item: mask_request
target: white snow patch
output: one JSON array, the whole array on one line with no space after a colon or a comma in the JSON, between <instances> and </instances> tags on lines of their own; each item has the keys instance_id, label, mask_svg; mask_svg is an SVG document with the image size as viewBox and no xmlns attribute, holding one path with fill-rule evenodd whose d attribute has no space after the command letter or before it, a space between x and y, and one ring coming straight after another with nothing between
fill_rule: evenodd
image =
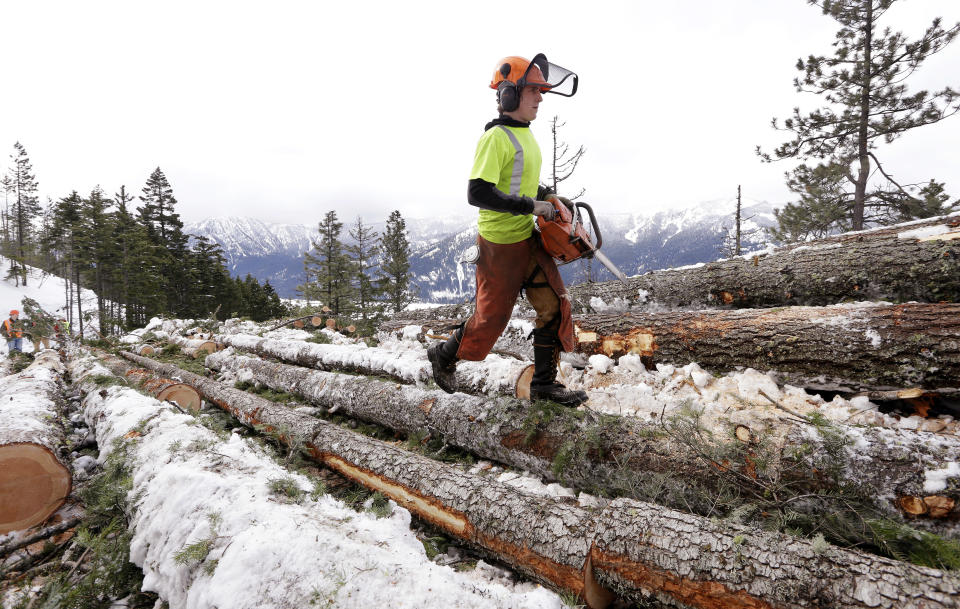
<instances>
[{"instance_id":1,"label":"white snow patch","mask_svg":"<svg viewBox=\"0 0 960 609\"><path fill-rule=\"evenodd\" d=\"M600 374L606 374L616 363L613 359L603 354L596 354L589 357L589 364L594 370Z\"/></svg>"},{"instance_id":2,"label":"white snow patch","mask_svg":"<svg viewBox=\"0 0 960 609\"><path fill-rule=\"evenodd\" d=\"M947 486L947 478L960 477L960 463L956 462L950 462L944 467L939 469L925 471L924 491L931 494L944 490Z\"/></svg>"},{"instance_id":3,"label":"white snow patch","mask_svg":"<svg viewBox=\"0 0 960 609\"><path fill-rule=\"evenodd\" d=\"M898 233L897 236L898 239L915 239L919 240L924 238L937 236L943 234L951 232L951 228L945 224L942 224L919 228Z\"/></svg>"}]
</instances>

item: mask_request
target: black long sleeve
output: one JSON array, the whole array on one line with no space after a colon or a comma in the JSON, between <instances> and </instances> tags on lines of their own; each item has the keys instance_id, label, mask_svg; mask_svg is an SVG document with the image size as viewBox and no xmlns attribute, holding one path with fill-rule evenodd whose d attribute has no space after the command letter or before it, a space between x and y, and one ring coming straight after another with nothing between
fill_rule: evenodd
<instances>
[{"instance_id":1,"label":"black long sleeve","mask_svg":"<svg viewBox=\"0 0 960 609\"><path fill-rule=\"evenodd\" d=\"M532 198L526 196L505 194L496 188L494 184L479 178L469 180L468 191L468 202L472 205L482 209L508 213L515 215L532 214L534 207L534 202Z\"/></svg>"}]
</instances>

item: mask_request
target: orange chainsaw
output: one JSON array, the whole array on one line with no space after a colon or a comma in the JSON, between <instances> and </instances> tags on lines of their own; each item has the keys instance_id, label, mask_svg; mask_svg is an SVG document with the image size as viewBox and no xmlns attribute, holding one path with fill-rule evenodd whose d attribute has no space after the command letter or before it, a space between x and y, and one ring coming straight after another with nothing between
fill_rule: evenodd
<instances>
[{"instance_id":1,"label":"orange chainsaw","mask_svg":"<svg viewBox=\"0 0 960 609\"><path fill-rule=\"evenodd\" d=\"M554 219L549 221L540 216L535 219L544 249L562 265L581 258L596 258L622 282L627 283L625 275L616 267L610 259L601 252L602 237L593 210L587 203L575 202L568 206L560 201L555 195L549 195L546 200L554 205L556 211ZM596 240L595 245L583 223L584 214L580 210L584 210L589 218Z\"/></svg>"}]
</instances>

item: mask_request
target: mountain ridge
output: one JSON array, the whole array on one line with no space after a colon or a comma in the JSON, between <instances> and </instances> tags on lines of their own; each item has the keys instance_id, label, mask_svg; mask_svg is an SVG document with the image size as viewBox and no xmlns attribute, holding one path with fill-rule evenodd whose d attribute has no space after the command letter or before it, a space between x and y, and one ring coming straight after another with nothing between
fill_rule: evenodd
<instances>
[{"instance_id":1,"label":"mountain ridge","mask_svg":"<svg viewBox=\"0 0 960 609\"><path fill-rule=\"evenodd\" d=\"M603 238L602 250L627 276L657 269L711 261L721 257L720 249L726 229L734 224L735 199L720 199L651 214L635 213L598 214L598 222ZM304 280L302 257L317 236L317 225L272 223L252 217L218 217L184 225L188 234L206 237L220 245L232 273L243 276L249 273L262 281L267 279L282 297L296 297L296 286ZM475 216L454 218L407 219L406 223L411 249L411 268L421 301L442 303L458 302L472 297L474 292L474 271L458 261L459 256L476 238ZM766 243L763 229L775 225L774 206L768 202L744 200L742 228L744 251L763 248ZM560 268L567 283L577 283L591 279L599 281L611 279L612 275L597 262L580 260ZM374 231L382 233L385 222L369 224ZM344 224L343 241L349 244L349 225Z\"/></svg>"}]
</instances>

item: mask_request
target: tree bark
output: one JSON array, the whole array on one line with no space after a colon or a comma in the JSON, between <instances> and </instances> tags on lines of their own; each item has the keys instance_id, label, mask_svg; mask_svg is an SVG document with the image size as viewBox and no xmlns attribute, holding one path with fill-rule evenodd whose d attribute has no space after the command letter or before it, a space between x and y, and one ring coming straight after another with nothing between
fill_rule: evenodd
<instances>
[{"instance_id":1,"label":"tree bark","mask_svg":"<svg viewBox=\"0 0 960 609\"><path fill-rule=\"evenodd\" d=\"M432 370L423 350L395 351L361 345L340 345L311 343L300 341L267 339L251 335L238 334L234 335L225 334L216 336L218 343L304 367L328 371L341 371L367 375L393 377L402 382L426 383L432 381ZM529 374L525 375L530 365L529 361L496 358L488 362L459 362L457 369L457 378L459 390L465 393L529 397ZM491 366L497 367L497 374L490 375Z\"/></svg>"},{"instance_id":2,"label":"tree bark","mask_svg":"<svg viewBox=\"0 0 960 609\"><path fill-rule=\"evenodd\" d=\"M452 536L488 550L514 568L547 585L581 595L592 609L606 607L614 597L595 580L596 575L616 584L618 593L633 600L654 593L676 604L701 608L738 607L835 607L840 608L883 607L937 608L955 606L955 596L960 593L960 579L956 575L833 547L820 556L811 542L736 525L713 524L708 520L645 503L622 499L595 511L552 498L535 497L517 489L349 431L197 375L126 352L124 357L168 375L177 375L248 425L260 425L278 432L284 442L301 444L314 459L367 487L380 492ZM730 551L749 539L749 546L742 552ZM668 545L669 551L659 550L658 544Z\"/></svg>"},{"instance_id":3,"label":"tree bark","mask_svg":"<svg viewBox=\"0 0 960 609\"><path fill-rule=\"evenodd\" d=\"M731 476L722 476L716 462L661 422L648 422L632 417L611 417L594 420L568 410L545 411L529 402L506 398L495 399L423 390L382 380L312 370L221 352L207 356L206 365L215 370L240 373L270 388L296 394L311 403L408 434L426 430L467 451L602 496L625 496L669 502L670 507L701 506L703 491L714 494ZM806 425L794 427L777 433L758 427L749 431L740 458L724 464L743 493L763 494L767 488L788 483L795 494L814 493L839 486L858 485L874 500L873 507L892 519L905 520L938 533L960 538L959 512L953 508L960 499L960 490L944 491L939 497L950 503L945 512L908 512L903 499L931 496L924 488L926 471L946 467L960 450L960 439L940 436L932 447L929 434L873 428L856 428L857 449L835 465L841 473L836 481L827 480L819 471L827 461L824 439ZM772 464L758 474L752 447L768 441L775 444L763 458ZM643 482L659 477L674 492L653 494ZM796 508L814 510L821 506L811 505ZM844 435L850 430L836 427ZM731 433L726 441L735 444ZM796 450L805 446L810 453Z\"/></svg>"},{"instance_id":4,"label":"tree bark","mask_svg":"<svg viewBox=\"0 0 960 609\"><path fill-rule=\"evenodd\" d=\"M65 433L60 423L63 404L61 380L64 369L57 352L45 351L24 371L0 380L0 534L31 527L45 520L61 506L71 491L72 480L70 470L60 453L65 441Z\"/></svg>"},{"instance_id":5,"label":"tree bark","mask_svg":"<svg viewBox=\"0 0 960 609\"><path fill-rule=\"evenodd\" d=\"M712 372L728 372L747 367L765 371L776 371L779 383L813 389L852 392L884 392L916 387L948 394L960 393L960 304L909 304L893 305L867 304L761 309L682 311L650 313L605 313L575 316L578 352L586 356L601 353L616 359L627 353L639 354L648 368L658 363L684 365L693 361ZM507 332L495 346L511 350L521 357L532 358L532 345L519 339L515 332ZM455 320L439 319L424 323L423 329L449 326ZM383 324L380 330L394 333L403 322L394 321Z\"/></svg>"}]
</instances>

